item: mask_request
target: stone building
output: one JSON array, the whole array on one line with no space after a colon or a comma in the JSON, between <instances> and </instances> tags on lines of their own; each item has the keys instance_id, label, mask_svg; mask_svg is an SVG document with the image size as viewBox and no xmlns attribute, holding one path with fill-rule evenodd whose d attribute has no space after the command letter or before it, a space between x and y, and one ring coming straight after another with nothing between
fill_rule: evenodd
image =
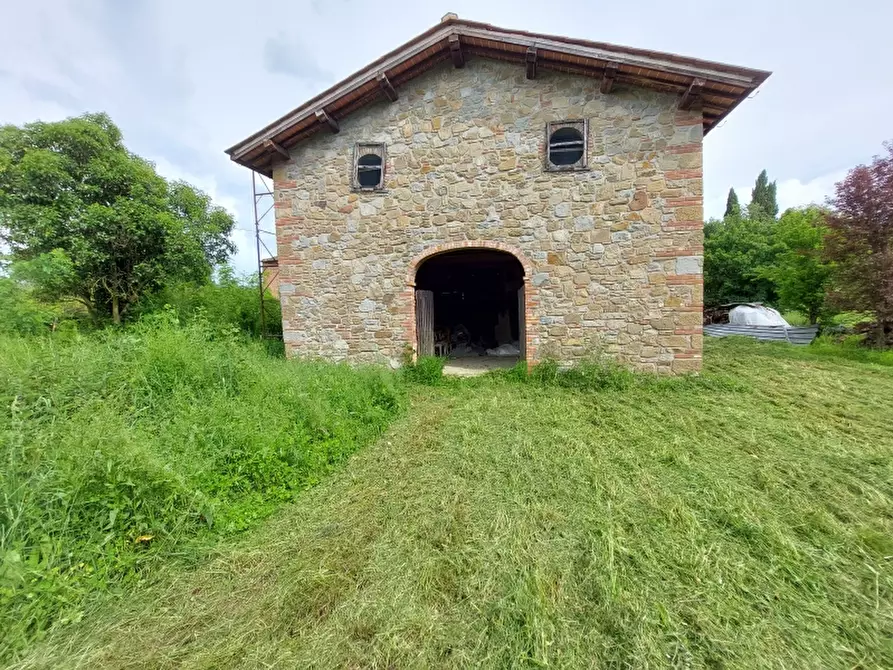
<instances>
[{"instance_id":1,"label":"stone building","mask_svg":"<svg viewBox=\"0 0 893 670\"><path fill-rule=\"evenodd\" d=\"M280 291L286 349L290 354L397 364L409 350L414 353L478 353L514 342L529 364L547 357L567 362L604 352L641 369L671 372L699 370L702 350L703 136L764 81L769 73L673 55L553 36L506 30L447 15L440 23L227 151L234 161L273 178Z\"/></svg>"}]
</instances>

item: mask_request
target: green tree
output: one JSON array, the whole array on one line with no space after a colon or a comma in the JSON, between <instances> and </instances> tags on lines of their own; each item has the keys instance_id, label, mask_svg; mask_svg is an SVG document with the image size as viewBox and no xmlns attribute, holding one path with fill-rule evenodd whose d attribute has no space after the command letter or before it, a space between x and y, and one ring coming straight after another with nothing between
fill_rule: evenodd
<instances>
[{"instance_id":1,"label":"green tree","mask_svg":"<svg viewBox=\"0 0 893 670\"><path fill-rule=\"evenodd\" d=\"M843 309L857 311L871 311L875 316L875 327L871 337L876 346L893 343L893 141L885 144L886 155L875 157L870 166L861 165L851 170L843 181L837 184L835 197L832 201L833 211L827 220L831 231L826 241L829 258L834 261L834 282L832 300Z\"/></svg>"},{"instance_id":2,"label":"green tree","mask_svg":"<svg viewBox=\"0 0 893 670\"><path fill-rule=\"evenodd\" d=\"M52 264L65 270L60 274L37 273L34 280L39 291L57 300L73 299L83 303L94 317L109 317L117 324L133 303L173 279L209 279L213 265L224 261L233 249L228 236L235 222L224 210L213 205L207 196L184 183L167 184L150 163L126 150L120 131L106 114L90 114L53 123L34 122L20 127L9 125L0 128L0 236L9 245L14 261L33 261L53 254Z\"/></svg>"},{"instance_id":3,"label":"green tree","mask_svg":"<svg viewBox=\"0 0 893 670\"><path fill-rule=\"evenodd\" d=\"M729 218L722 221L713 220L705 224L704 259L704 300L706 305L714 306L735 302L774 302L776 298L774 283L760 272L760 268L773 265L779 250L774 240L774 222L761 217L749 217Z\"/></svg>"},{"instance_id":4,"label":"green tree","mask_svg":"<svg viewBox=\"0 0 893 670\"><path fill-rule=\"evenodd\" d=\"M757 217L761 214L774 219L778 215L777 192L776 182L768 182L767 170L763 170L758 177L752 192L751 202L749 206L749 215L752 217Z\"/></svg>"},{"instance_id":5,"label":"green tree","mask_svg":"<svg viewBox=\"0 0 893 670\"><path fill-rule=\"evenodd\" d=\"M824 241L828 231L825 221L826 212L815 206L785 211L774 228L774 238L778 251L773 263L760 268L758 274L772 282L778 297L778 306L784 310L798 310L807 315L811 323L815 323L823 310L826 302L827 287L831 272L831 265L824 258Z\"/></svg>"},{"instance_id":6,"label":"green tree","mask_svg":"<svg viewBox=\"0 0 893 670\"><path fill-rule=\"evenodd\" d=\"M724 218L735 217L741 217L741 208L737 194L734 188L730 188L725 211Z\"/></svg>"}]
</instances>

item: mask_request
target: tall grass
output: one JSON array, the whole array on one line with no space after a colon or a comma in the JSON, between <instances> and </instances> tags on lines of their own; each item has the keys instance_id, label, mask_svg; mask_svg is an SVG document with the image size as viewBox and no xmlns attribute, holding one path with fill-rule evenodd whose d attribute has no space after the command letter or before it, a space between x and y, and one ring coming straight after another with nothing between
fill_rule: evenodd
<instances>
[{"instance_id":1,"label":"tall grass","mask_svg":"<svg viewBox=\"0 0 893 670\"><path fill-rule=\"evenodd\" d=\"M300 491L312 486L353 451L377 436L401 408L404 397L390 372L319 363L286 361L268 356L261 344L228 334L198 319L182 328L168 312L145 319L132 329L64 339L0 337L0 621L0 659L40 637L52 622L80 618L87 596L139 577L163 559L187 555L213 537L246 529Z\"/></svg>"},{"instance_id":2,"label":"tall grass","mask_svg":"<svg viewBox=\"0 0 893 670\"><path fill-rule=\"evenodd\" d=\"M495 375L413 387L411 410L335 476L197 569L173 568L168 575L32 649L16 668L443 668L667 668L876 669L893 667L893 367L824 356L803 347L741 339L707 340L703 375L670 380L622 375L610 366L592 364L567 372L546 367L521 381Z\"/></svg>"}]
</instances>

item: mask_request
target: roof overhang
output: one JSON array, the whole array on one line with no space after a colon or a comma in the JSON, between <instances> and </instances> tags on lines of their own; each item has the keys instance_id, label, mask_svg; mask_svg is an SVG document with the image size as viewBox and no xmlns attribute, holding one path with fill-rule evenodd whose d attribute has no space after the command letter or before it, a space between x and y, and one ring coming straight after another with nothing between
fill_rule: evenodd
<instances>
[{"instance_id":1,"label":"roof overhang","mask_svg":"<svg viewBox=\"0 0 893 670\"><path fill-rule=\"evenodd\" d=\"M526 68L528 78L535 78L538 68L593 77L602 80L601 90L607 93L617 84L644 87L678 95L680 107L686 109L696 104L702 107L705 135L772 73L671 54L549 35L504 29L487 24L449 17L445 20L340 82L226 151L233 161L271 177L273 163L288 156L288 149L316 132L339 132L338 120L366 105L379 100L396 100L399 87L440 63L452 60L455 66L461 67L468 56L490 58L517 63Z\"/></svg>"}]
</instances>

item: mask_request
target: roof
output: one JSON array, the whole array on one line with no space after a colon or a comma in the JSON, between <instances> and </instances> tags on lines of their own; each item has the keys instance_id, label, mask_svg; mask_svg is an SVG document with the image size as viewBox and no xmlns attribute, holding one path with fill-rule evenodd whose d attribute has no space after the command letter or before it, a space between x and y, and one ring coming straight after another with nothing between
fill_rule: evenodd
<instances>
[{"instance_id":1,"label":"roof","mask_svg":"<svg viewBox=\"0 0 893 670\"><path fill-rule=\"evenodd\" d=\"M499 28L493 25L460 19L449 13L441 22L343 80L227 150L231 160L271 177L273 161L288 156L287 149L320 130L338 131L338 120L366 105L382 99L396 100L399 88L439 63L451 60L460 68L468 57L482 57L514 62L526 67L528 78L535 78L538 68L595 77L602 81L602 91L608 93L615 84L640 86L680 95L680 104L690 106L696 102L702 106L704 133L708 132L752 92L772 73L672 54L557 36Z\"/></svg>"}]
</instances>

